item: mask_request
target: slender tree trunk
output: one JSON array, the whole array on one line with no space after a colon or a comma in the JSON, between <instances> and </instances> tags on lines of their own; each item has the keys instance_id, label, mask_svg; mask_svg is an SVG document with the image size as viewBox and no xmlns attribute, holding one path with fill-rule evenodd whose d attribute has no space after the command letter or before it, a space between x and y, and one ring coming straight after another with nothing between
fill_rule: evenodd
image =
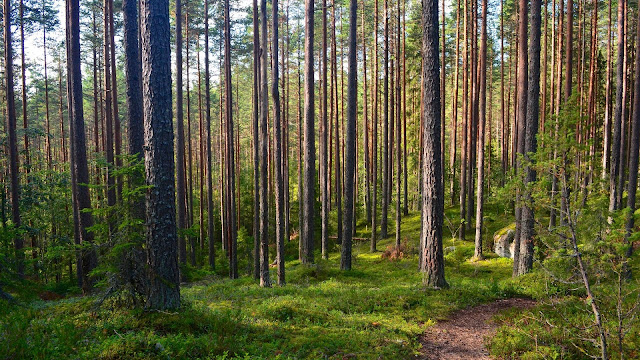
<instances>
[{"instance_id":1,"label":"slender tree trunk","mask_svg":"<svg viewBox=\"0 0 640 360\"><path fill-rule=\"evenodd\" d=\"M275 152L274 156L275 176L275 213L276 254L278 285L285 286L284 237L284 229L283 218L284 214L283 203L284 199L283 192L283 177L282 164L283 156L282 145L280 100L278 84L279 85L278 36L278 0L272 0L272 19L273 23L272 32L272 67L271 71L272 79L272 96L274 104L273 108L274 126L274 142Z\"/></svg>"},{"instance_id":2,"label":"slender tree trunk","mask_svg":"<svg viewBox=\"0 0 640 360\"><path fill-rule=\"evenodd\" d=\"M382 168L382 175L383 181L382 188L381 231L380 235L382 239L387 238L387 217L389 202L389 182L390 178L389 169L389 160L390 156L389 151L389 102L389 29L388 0L384 0L384 6L383 10L384 16L384 54L383 67L384 71L383 110L383 130L382 139L383 143Z\"/></svg>"},{"instance_id":3,"label":"slender tree trunk","mask_svg":"<svg viewBox=\"0 0 640 360\"><path fill-rule=\"evenodd\" d=\"M270 287L271 283L269 272L269 256L268 252L269 236L269 218L268 195L268 150L269 140L267 120L268 116L268 93L267 60L267 51L268 47L267 38L267 7L266 0L261 0L260 3L260 34L261 40L260 59L259 63L261 70L260 78L261 82L260 101L260 164L261 169L260 174L260 286L265 287Z\"/></svg>"},{"instance_id":4,"label":"slender tree trunk","mask_svg":"<svg viewBox=\"0 0 640 360\"><path fill-rule=\"evenodd\" d=\"M6 128L8 144L9 166L9 172L11 185L10 190L10 196L12 207L12 221L15 228L20 228L21 224L21 216L19 206L20 202L19 163L16 126L17 128L13 72L13 56L11 36L11 0L4 0L3 7L4 46L5 64L5 85L6 107ZM19 235L14 236L14 247L16 252L17 266L17 272L20 277L24 277L24 247L23 238Z\"/></svg>"},{"instance_id":5,"label":"slender tree trunk","mask_svg":"<svg viewBox=\"0 0 640 360\"><path fill-rule=\"evenodd\" d=\"M256 280L260 279L260 267L261 233L260 229L261 223L261 199L260 195L261 183L261 146L259 134L260 126L259 122L261 113L261 107L262 101L260 92L261 88L261 81L260 76L261 72L260 57L260 38L257 0L253 0L253 78L253 121L252 125L253 143L254 170L253 177L254 182L253 229L254 247L253 251L254 269L253 275Z\"/></svg>"},{"instance_id":6,"label":"slender tree trunk","mask_svg":"<svg viewBox=\"0 0 640 360\"><path fill-rule=\"evenodd\" d=\"M177 200L178 214L178 229L183 231L187 228L186 219L186 212L185 167L184 160L185 156L184 151L185 146L184 131L183 106L183 56L182 51L183 47L182 42L183 37L182 28L182 5L181 0L176 0L176 18L175 22L176 26L175 34L176 58L176 153ZM186 240L184 235L179 235L179 259L181 264L186 264L187 257Z\"/></svg>"},{"instance_id":7,"label":"slender tree trunk","mask_svg":"<svg viewBox=\"0 0 640 360\"><path fill-rule=\"evenodd\" d=\"M365 13L366 9L365 4L365 0L362 0L362 16L361 20L362 42L363 72L363 153L363 157L365 177L365 192L364 196L365 200L365 208L367 224L371 222L371 180L370 171L371 169L369 151L369 131L368 108L369 105L368 100L367 63L366 30ZM326 50L326 45L322 47Z\"/></svg>"},{"instance_id":8,"label":"slender tree trunk","mask_svg":"<svg viewBox=\"0 0 640 360\"><path fill-rule=\"evenodd\" d=\"M459 62L460 52L460 12L461 10L460 1L457 2L456 21L456 42L455 65L455 69L453 91L453 96L451 114L452 122L451 126L450 141L449 168L450 167L449 189L451 197L451 205L455 204L455 182L456 174L455 163L457 155L458 107L459 72L460 66Z\"/></svg>"},{"instance_id":9,"label":"slender tree trunk","mask_svg":"<svg viewBox=\"0 0 640 360\"><path fill-rule=\"evenodd\" d=\"M374 63L374 78L373 101L373 112L372 155L372 213L371 222L372 226L371 233L370 251L373 252L377 251L377 199L378 189L377 191L378 177L377 173L378 167L377 155L378 153L378 91L378 35L378 0L374 0L375 7L374 12L374 47L373 51Z\"/></svg>"},{"instance_id":10,"label":"slender tree trunk","mask_svg":"<svg viewBox=\"0 0 640 360\"><path fill-rule=\"evenodd\" d=\"M423 161L422 180L423 184L422 207L422 218L420 244L420 269L424 274L424 282L427 286L441 288L448 286L444 276L444 264L442 240L442 229L444 206L444 194L441 173L442 168L441 164L440 129L441 124L440 115L440 95L438 84L439 61L438 56L438 5L436 0L423 2L422 19L423 32L422 51L422 74L424 91L422 100L424 107L422 114L424 130Z\"/></svg>"},{"instance_id":11,"label":"slender tree trunk","mask_svg":"<svg viewBox=\"0 0 640 360\"><path fill-rule=\"evenodd\" d=\"M529 48L529 56L531 60L529 64L526 124L525 136L523 140L525 144L525 151L524 155L525 165L524 189L522 211L520 242L520 257L517 274L521 275L532 270L534 250L534 220L533 199L530 185L536 181L536 172L532 163L533 159L528 154L537 152L537 134L538 130L540 87L540 57L541 17L541 0L532 0L530 10L530 24L531 30Z\"/></svg>"},{"instance_id":12,"label":"slender tree trunk","mask_svg":"<svg viewBox=\"0 0 640 360\"><path fill-rule=\"evenodd\" d=\"M484 193L484 186L485 136L485 129L487 106L486 102L487 54L487 12L488 0L482 0L482 25L480 45L480 79L479 84L480 88L479 105L479 127L477 151L478 156L477 167L477 194L475 246L474 258L478 260L483 258L482 242Z\"/></svg>"},{"instance_id":13,"label":"slender tree trunk","mask_svg":"<svg viewBox=\"0 0 640 360\"><path fill-rule=\"evenodd\" d=\"M230 24L229 5L229 0L224 0L225 51L225 87L226 105L227 143L227 173L228 220L226 225L228 226L229 241L230 271L229 276L233 279L238 278L237 250L237 235L235 181L235 162L234 136L233 113L232 108L233 104L232 93L231 62Z\"/></svg>"},{"instance_id":14,"label":"slender tree trunk","mask_svg":"<svg viewBox=\"0 0 640 360\"><path fill-rule=\"evenodd\" d=\"M609 173L611 164L610 162L611 136L611 115L612 101L611 97L612 49L612 1L610 0L608 6L607 44L607 62L606 73L605 96L605 110L603 136L602 175L601 174L602 179L606 179L606 177Z\"/></svg>"},{"instance_id":15,"label":"slender tree trunk","mask_svg":"<svg viewBox=\"0 0 640 360\"><path fill-rule=\"evenodd\" d=\"M321 115L321 127L322 131L320 135L320 167L321 173L320 175L322 204L321 205L321 245L322 257L327 260L328 256L329 210L330 195L328 185L329 180L328 169L329 164L328 159L328 141L329 125L327 115L327 49L327 1L323 0L322 5L322 40L321 55L322 69L321 77L322 89L320 109Z\"/></svg>"},{"instance_id":16,"label":"slender tree trunk","mask_svg":"<svg viewBox=\"0 0 640 360\"><path fill-rule=\"evenodd\" d=\"M314 129L315 113L314 86L314 57L313 53L314 35L314 0L305 0L305 71L304 131L304 175L303 198L304 215L303 218L303 231L301 235L301 240L303 244L302 250L300 255L302 264L313 263L313 259L314 243L313 239L315 219L315 179L315 133Z\"/></svg>"},{"instance_id":17,"label":"slender tree trunk","mask_svg":"<svg viewBox=\"0 0 640 360\"><path fill-rule=\"evenodd\" d=\"M527 0L519 0L518 46L519 50L518 55L518 71L517 94L518 98L517 109L517 152L520 156L516 165L516 171L521 172L524 170L523 157L525 153L525 136L527 123L528 87L528 48L527 43L528 15ZM519 275L520 247L520 237L522 230L522 185L516 192L516 224L515 239L513 255L513 276Z\"/></svg>"},{"instance_id":18,"label":"slender tree trunk","mask_svg":"<svg viewBox=\"0 0 640 360\"><path fill-rule=\"evenodd\" d=\"M627 205L628 209L626 225L625 240L627 243L627 248L626 255L628 259L633 255L633 244L629 244L631 234L634 228L634 213L636 209L636 198L638 178L638 162L640 142L640 75L640 55L640 22L640 12L638 15L636 34L636 46L635 69L636 76L634 82L634 93L631 141L628 187L627 194ZM629 267L627 270L627 277L631 276Z\"/></svg>"},{"instance_id":19,"label":"slender tree trunk","mask_svg":"<svg viewBox=\"0 0 640 360\"><path fill-rule=\"evenodd\" d=\"M89 179L86 151L86 143L84 126L80 48L79 4L77 0L68 0L69 39L68 48L69 79L71 100L70 115L70 130L72 141L72 158L73 168L72 180L75 180L75 205L77 209L79 222L76 227L79 231L80 241L86 248L82 250L82 287L84 292L88 292L92 286L92 280L89 276L91 272L97 265L97 255L92 246L93 240L93 233L89 230L93 225L93 219L90 212L91 206L91 200L88 187Z\"/></svg>"},{"instance_id":20,"label":"slender tree trunk","mask_svg":"<svg viewBox=\"0 0 640 360\"><path fill-rule=\"evenodd\" d=\"M341 270L351 270L351 252L353 232L352 231L354 212L354 190L356 159L356 151L355 147L356 139L357 106L357 62L356 58L357 46L357 0L350 0L349 13L349 42L348 65L348 99L345 160L345 203L342 246L341 253Z\"/></svg>"},{"instance_id":21,"label":"slender tree trunk","mask_svg":"<svg viewBox=\"0 0 640 360\"><path fill-rule=\"evenodd\" d=\"M213 204L212 155L211 120L211 98L210 81L209 58L209 13L208 0L205 0L205 18L204 22L205 32L205 42L204 46L205 58L205 112L207 139L207 195L208 219L207 223L208 229L208 238L209 244L208 248L209 266L212 270L215 270L215 247L214 234L215 230L214 223Z\"/></svg>"}]
</instances>

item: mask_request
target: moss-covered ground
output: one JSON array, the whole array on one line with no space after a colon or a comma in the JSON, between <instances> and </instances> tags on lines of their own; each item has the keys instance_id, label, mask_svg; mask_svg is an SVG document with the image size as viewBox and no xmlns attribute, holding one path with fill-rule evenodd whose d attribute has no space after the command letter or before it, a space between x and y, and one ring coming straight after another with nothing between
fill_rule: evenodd
<instances>
[{"instance_id":1,"label":"moss-covered ground","mask_svg":"<svg viewBox=\"0 0 640 360\"><path fill-rule=\"evenodd\" d=\"M297 241L286 243L287 257L286 268L287 284L283 287L261 288L249 274L233 281L218 273L196 272L201 278L182 286L183 307L175 312L151 312L119 306L110 300L96 306L98 296L69 296L62 300L45 301L14 291L20 305L0 304L0 359L206 359L239 358L331 358L394 359L411 358L420 351L419 336L427 327L455 310L500 298L526 295L525 291L511 279L511 260L493 257L487 240L486 261L471 261L474 245L470 234L467 241L453 238L457 209L450 208L445 221L446 275L450 288L440 290L428 289L423 286L417 263L417 247L420 230L420 214L414 211L402 219L402 236L405 247L401 259L391 260L382 258L383 251L391 247L395 240L390 238L379 241L378 252L370 253L368 242L357 242L354 247L353 271L340 271L338 247L334 246L327 261L316 254L316 265L302 266L297 259ZM487 214L506 214L486 217L487 229L485 239L490 240L494 232L508 225L512 218L498 206L489 206ZM357 237L367 237L369 233L365 224L359 224ZM394 234L395 224L390 221L389 233ZM275 280L275 268L270 276Z\"/></svg>"}]
</instances>

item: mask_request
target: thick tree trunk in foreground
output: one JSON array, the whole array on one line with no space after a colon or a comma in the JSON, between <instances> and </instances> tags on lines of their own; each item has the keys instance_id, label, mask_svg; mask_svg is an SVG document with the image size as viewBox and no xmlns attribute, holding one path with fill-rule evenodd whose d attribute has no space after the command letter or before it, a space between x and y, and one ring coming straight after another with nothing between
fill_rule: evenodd
<instances>
[{"instance_id":1,"label":"thick tree trunk in foreground","mask_svg":"<svg viewBox=\"0 0 640 360\"><path fill-rule=\"evenodd\" d=\"M442 168L441 164L440 129L441 124L440 113L439 70L438 43L438 7L437 0L423 0L422 20L423 30L422 61L423 95L422 100L424 107L422 113L424 136L422 172L423 191L422 196L422 220L420 244L420 270L424 273L424 281L427 286L440 288L448 286L444 274L444 264L442 238L442 233L444 202L444 195L441 172Z\"/></svg>"},{"instance_id":2,"label":"thick tree trunk in foreground","mask_svg":"<svg viewBox=\"0 0 640 360\"><path fill-rule=\"evenodd\" d=\"M174 165L171 84L171 74L169 8L169 0L141 0L143 92L145 136L145 167L147 183L150 187L147 193L147 245L150 286L146 306L151 309L174 309L180 307L179 277L176 221L175 215Z\"/></svg>"}]
</instances>

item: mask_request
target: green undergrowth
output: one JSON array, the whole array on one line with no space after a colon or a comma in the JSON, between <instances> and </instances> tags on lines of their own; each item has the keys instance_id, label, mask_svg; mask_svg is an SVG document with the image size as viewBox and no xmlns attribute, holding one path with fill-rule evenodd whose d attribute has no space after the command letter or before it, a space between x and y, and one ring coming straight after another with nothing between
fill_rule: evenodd
<instances>
[{"instance_id":1,"label":"green undergrowth","mask_svg":"<svg viewBox=\"0 0 640 360\"><path fill-rule=\"evenodd\" d=\"M287 283L285 287L261 288L249 275L233 281L219 274L206 276L195 271L191 278L198 281L182 286L183 307L175 312L150 312L119 307L108 301L97 307L95 297L70 297L55 301L28 300L21 305L0 304L0 359L40 359L63 358L94 359L130 359L323 358L403 359L412 357L420 350L419 335L436 321L447 317L452 311L501 298L523 296L523 288L511 280L511 260L493 257L487 248L488 259L472 263L473 241L452 240L450 230L445 228L446 274L450 287L443 290L428 289L423 286L417 263L417 247L420 229L420 213L411 213L402 221L403 256L395 260L384 259L380 255L396 241L392 238L380 241L377 253L369 253L369 242L357 242L354 248L353 271L345 272L339 270L339 253L333 251L327 260L322 260L317 252L315 266L305 266L296 261L297 241L287 243ZM496 230L508 225L509 218L487 219L487 240ZM357 237L369 236L365 224L359 224ZM389 233L394 234L395 224L390 220ZM447 213L453 218L457 209L447 209ZM275 268L270 275L275 281Z\"/></svg>"}]
</instances>

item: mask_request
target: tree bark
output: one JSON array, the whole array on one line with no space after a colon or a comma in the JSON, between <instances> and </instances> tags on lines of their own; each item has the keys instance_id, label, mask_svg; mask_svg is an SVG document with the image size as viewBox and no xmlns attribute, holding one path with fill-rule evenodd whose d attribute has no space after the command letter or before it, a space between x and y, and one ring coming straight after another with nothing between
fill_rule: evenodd
<instances>
[{"instance_id":1,"label":"tree bark","mask_svg":"<svg viewBox=\"0 0 640 360\"><path fill-rule=\"evenodd\" d=\"M444 276L444 264L442 238L442 230L444 206L444 194L441 173L442 168L441 164L440 129L441 124L440 115L439 69L438 44L438 7L437 0L424 0L422 14L423 37L422 42L422 60L423 96L422 100L424 107L422 113L424 132L424 144L421 150L423 154L423 165L422 180L423 184L422 205L422 217L420 245L420 269L424 274L424 281L427 286L441 288L448 286Z\"/></svg>"},{"instance_id":2,"label":"tree bark","mask_svg":"<svg viewBox=\"0 0 640 360\"><path fill-rule=\"evenodd\" d=\"M12 207L12 223L17 230L21 225L21 216L19 207L20 201L19 164L16 125L16 114L13 71L13 59L11 25L11 0L4 0L3 7L3 14L5 69L6 122L6 127L8 144L9 166L9 172L11 185L10 190L10 196ZM24 277L24 244L23 239L20 235L16 235L13 240L16 253L17 267L17 272L20 277Z\"/></svg>"},{"instance_id":3,"label":"tree bark","mask_svg":"<svg viewBox=\"0 0 640 360\"><path fill-rule=\"evenodd\" d=\"M313 263L315 214L314 210L315 206L315 135L314 127L315 115L314 84L314 56L313 52L314 38L314 0L305 0L305 56L304 75L305 79L304 124L304 175L303 198L303 231L301 235L301 240L303 244L300 258L303 264Z\"/></svg>"},{"instance_id":4,"label":"tree bark","mask_svg":"<svg viewBox=\"0 0 640 360\"><path fill-rule=\"evenodd\" d=\"M530 64L529 62L526 126L524 142L525 142L525 152L524 157L525 163L524 192L523 197L520 242L520 255L518 275L524 274L532 269L534 250L534 221L533 198L531 192L531 186L536 180L536 173L533 163L533 159L528 155L537 152L537 134L538 130L540 87L540 61L541 13L541 0L531 0L530 15L530 25L531 31L530 35L529 52Z\"/></svg>"},{"instance_id":5,"label":"tree bark","mask_svg":"<svg viewBox=\"0 0 640 360\"><path fill-rule=\"evenodd\" d=\"M357 46L357 0L351 0L349 8L349 42L348 65L348 97L345 162L345 202L343 232L341 255L341 270L351 270L351 251L353 234L352 230L354 213L354 190L356 159L356 151L355 147L356 139L357 106L357 62L356 58Z\"/></svg>"},{"instance_id":6,"label":"tree bark","mask_svg":"<svg viewBox=\"0 0 640 360\"><path fill-rule=\"evenodd\" d=\"M265 287L271 287L271 282L269 272L269 258L268 251L269 237L268 239L269 227L268 186L268 151L269 139L267 122L268 114L268 93L267 60L267 51L268 47L267 38L267 7L266 0L260 0L260 7L261 38L260 61L261 73L260 78L261 82L260 101L260 164L261 168L260 175L260 286Z\"/></svg>"},{"instance_id":7,"label":"tree bark","mask_svg":"<svg viewBox=\"0 0 640 360\"><path fill-rule=\"evenodd\" d=\"M177 252L177 235L175 215L174 164L171 86L171 73L169 7L169 0L141 0L143 98L145 133L145 167L147 183L150 187L147 191L147 246L150 283L146 306L151 309L174 309L180 307L179 274Z\"/></svg>"},{"instance_id":8,"label":"tree bark","mask_svg":"<svg viewBox=\"0 0 640 360\"><path fill-rule=\"evenodd\" d=\"M283 191L283 173L282 162L283 158L282 143L282 131L279 89L279 84L278 39L279 35L278 30L278 0L272 0L272 57L272 67L271 71L272 79L272 87L274 130L274 143L275 189L275 223L277 275L277 279L278 285L285 286L284 231L284 227L283 220L284 212L283 204L284 200Z\"/></svg>"},{"instance_id":9,"label":"tree bark","mask_svg":"<svg viewBox=\"0 0 640 360\"><path fill-rule=\"evenodd\" d=\"M474 259L478 260L483 259L482 238L483 223L484 187L484 182L485 140L486 106L487 50L487 12L488 0L482 0L482 25L480 45L480 57L479 106L479 129L477 147L478 160L477 163L477 187L475 241Z\"/></svg>"}]
</instances>

